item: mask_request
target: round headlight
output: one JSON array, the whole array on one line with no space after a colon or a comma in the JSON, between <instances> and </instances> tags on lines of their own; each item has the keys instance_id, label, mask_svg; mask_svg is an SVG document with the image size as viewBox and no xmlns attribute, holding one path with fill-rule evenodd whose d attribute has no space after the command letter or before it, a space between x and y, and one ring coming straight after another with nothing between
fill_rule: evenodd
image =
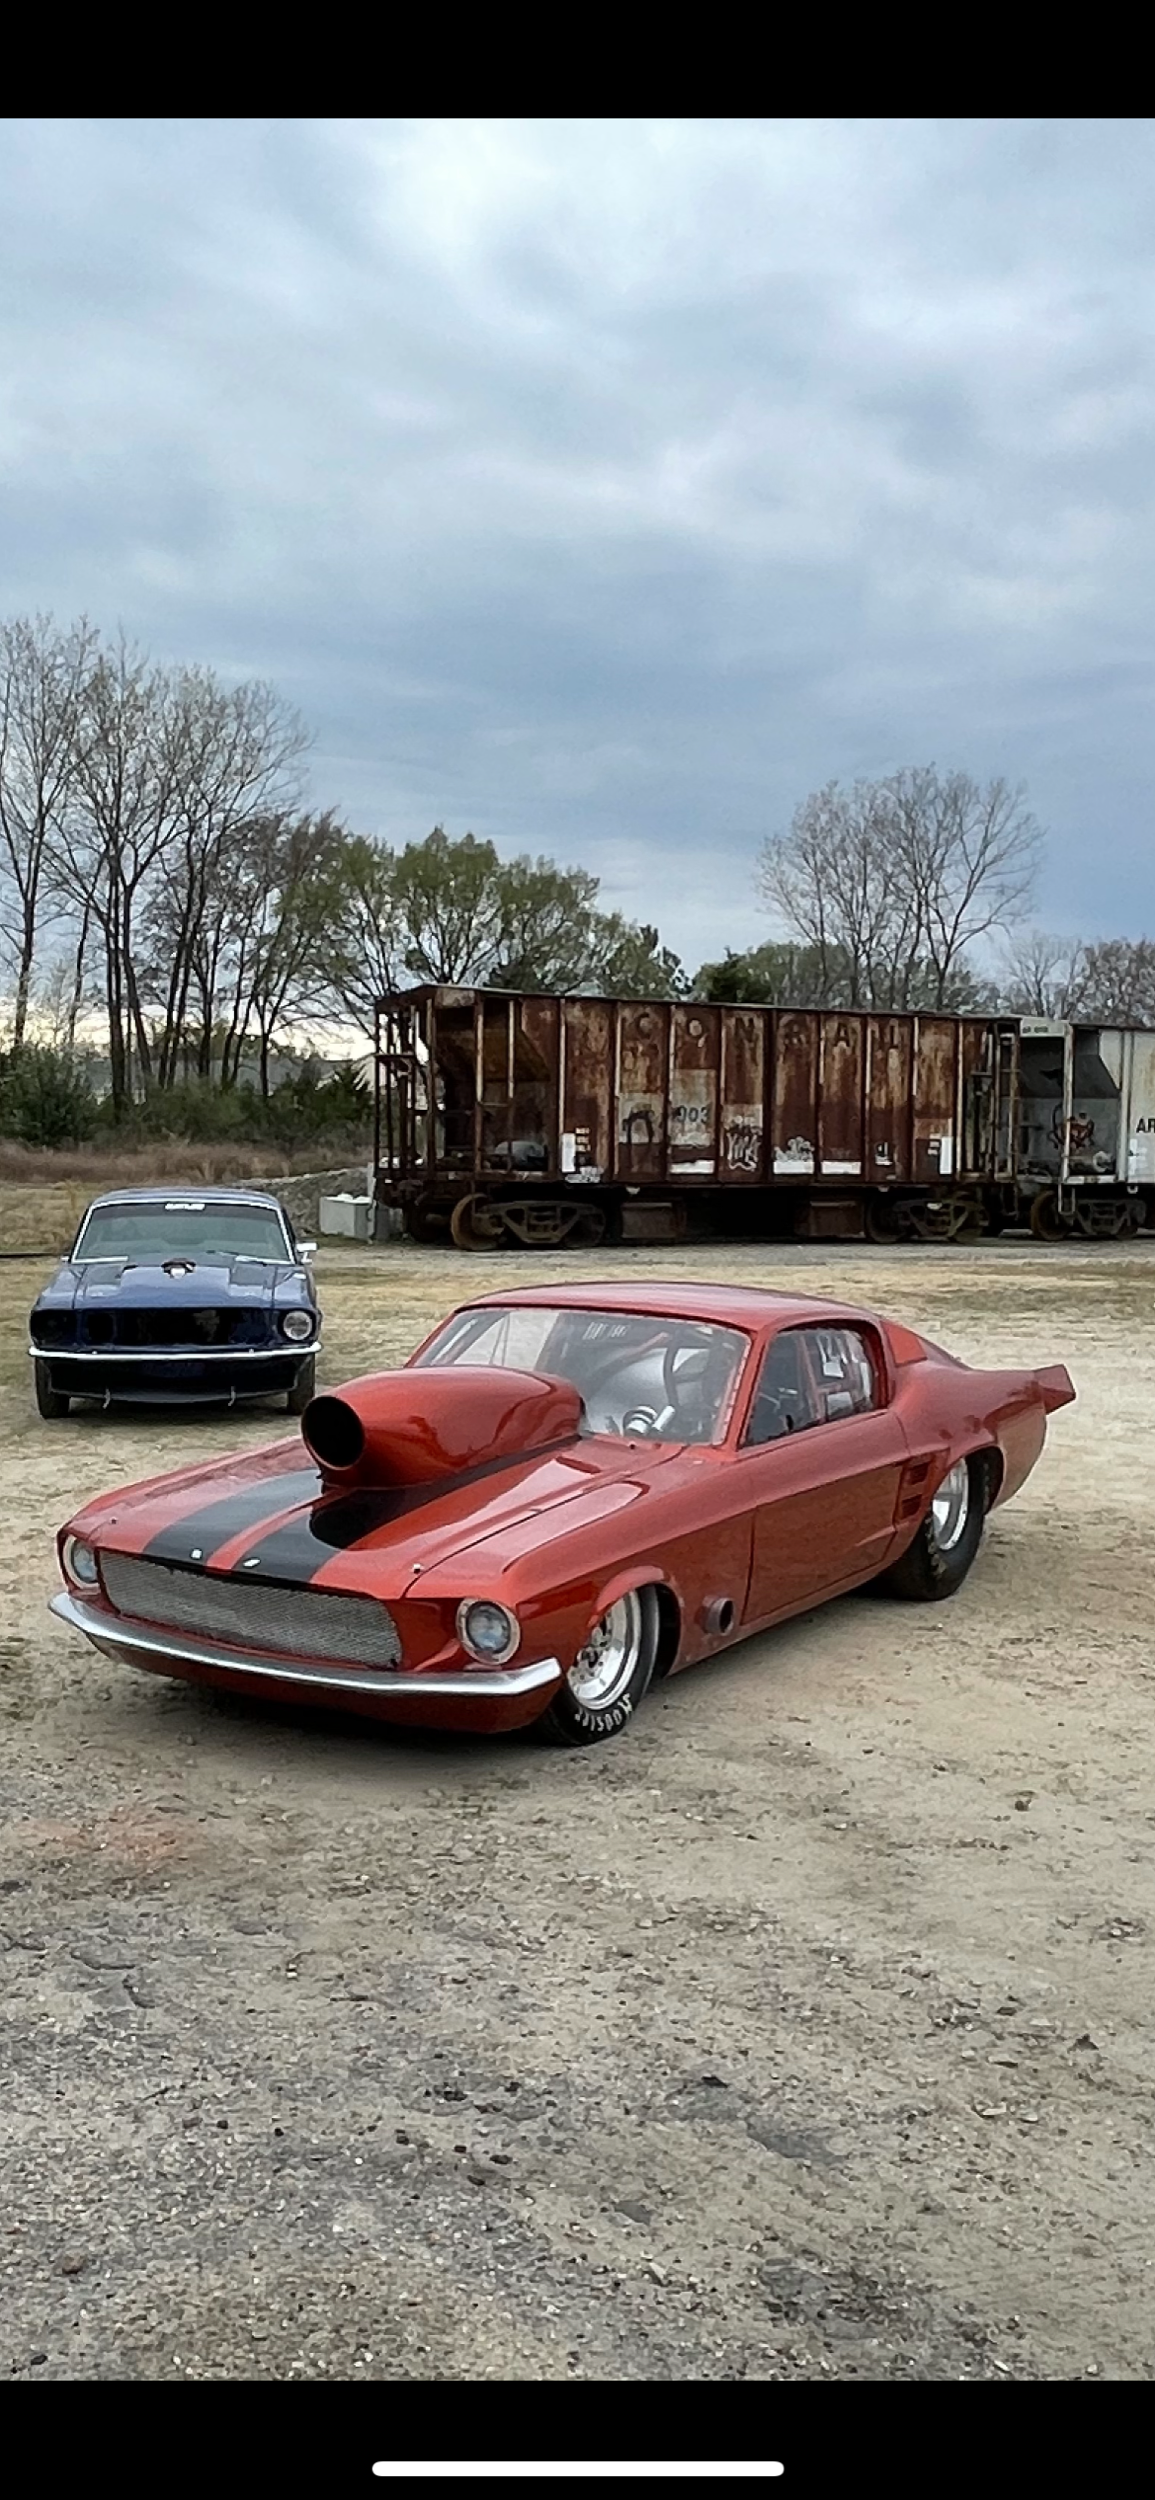
<instances>
[{"instance_id":1,"label":"round headlight","mask_svg":"<svg viewBox=\"0 0 1155 2500\"><path fill-rule=\"evenodd\" d=\"M462 1645L475 1657L488 1663L504 1663L514 1654L520 1639L520 1629L516 1617L505 1607L490 1601L464 1601L457 1611L457 1629Z\"/></svg>"},{"instance_id":2,"label":"round headlight","mask_svg":"<svg viewBox=\"0 0 1155 2500\"><path fill-rule=\"evenodd\" d=\"M93 1548L81 1539L71 1538L66 1541L63 1553L63 1562L66 1573L77 1583L87 1588L99 1587L99 1574L96 1554Z\"/></svg>"},{"instance_id":3,"label":"round headlight","mask_svg":"<svg viewBox=\"0 0 1155 2500\"><path fill-rule=\"evenodd\" d=\"M293 1342L303 1343L313 1336L313 1319L307 1311L300 1309L291 1309L282 1314L280 1324L283 1335Z\"/></svg>"}]
</instances>

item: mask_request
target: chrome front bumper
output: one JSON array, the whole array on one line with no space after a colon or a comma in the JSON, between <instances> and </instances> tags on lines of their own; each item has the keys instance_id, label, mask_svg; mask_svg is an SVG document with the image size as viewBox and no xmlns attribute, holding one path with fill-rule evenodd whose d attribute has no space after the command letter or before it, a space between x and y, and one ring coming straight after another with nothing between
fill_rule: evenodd
<instances>
[{"instance_id":1,"label":"chrome front bumper","mask_svg":"<svg viewBox=\"0 0 1155 2500\"><path fill-rule=\"evenodd\" d=\"M287 1358L303 1359L324 1350L319 1337L303 1341L284 1340L276 1344L257 1347L231 1346L203 1346L178 1349L108 1346L100 1349L38 1346L30 1342L27 1350L29 1357L47 1362L90 1363L94 1365L176 1363L187 1366L191 1363L283 1361Z\"/></svg>"},{"instance_id":2,"label":"chrome front bumper","mask_svg":"<svg viewBox=\"0 0 1155 2500\"><path fill-rule=\"evenodd\" d=\"M213 1671L249 1681L331 1690L338 1699L342 1693L414 1702L512 1699L558 1685L564 1673L559 1661L551 1658L500 1670L481 1669L423 1673L307 1665L294 1658L257 1660L251 1654L202 1642L190 1635L124 1622L61 1591L48 1602L54 1615L84 1635L99 1651L129 1664L152 1665L177 1674L182 1669Z\"/></svg>"}]
</instances>

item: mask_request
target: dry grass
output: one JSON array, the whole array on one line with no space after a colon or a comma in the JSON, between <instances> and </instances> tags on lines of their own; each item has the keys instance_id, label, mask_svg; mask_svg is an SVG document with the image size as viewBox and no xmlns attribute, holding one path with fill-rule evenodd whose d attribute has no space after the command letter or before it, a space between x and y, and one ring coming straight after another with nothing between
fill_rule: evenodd
<instances>
[{"instance_id":1,"label":"dry grass","mask_svg":"<svg viewBox=\"0 0 1155 2500\"><path fill-rule=\"evenodd\" d=\"M286 1177L292 1173L330 1169L330 1152L321 1141L304 1154L288 1155L274 1147L151 1143L138 1149L90 1147L58 1152L28 1149L14 1140L0 1140L0 1257L63 1255L74 1237L82 1214L93 1197L114 1186L220 1184Z\"/></svg>"},{"instance_id":2,"label":"dry grass","mask_svg":"<svg viewBox=\"0 0 1155 2500\"><path fill-rule=\"evenodd\" d=\"M57 1183L53 1186L11 1188L0 1183L0 1256L13 1257L65 1252L75 1235L80 1218L93 1192L83 1181Z\"/></svg>"},{"instance_id":3,"label":"dry grass","mask_svg":"<svg viewBox=\"0 0 1155 2500\"><path fill-rule=\"evenodd\" d=\"M71 1149L50 1150L30 1148L11 1138L0 1138L0 1184L10 1187L42 1187L75 1182L85 1184L90 1194L111 1186L195 1181L210 1185L327 1168L334 1158L322 1138L293 1154L274 1144L168 1142L160 1139L135 1146L94 1144ZM343 1153L340 1160L357 1160Z\"/></svg>"}]
</instances>

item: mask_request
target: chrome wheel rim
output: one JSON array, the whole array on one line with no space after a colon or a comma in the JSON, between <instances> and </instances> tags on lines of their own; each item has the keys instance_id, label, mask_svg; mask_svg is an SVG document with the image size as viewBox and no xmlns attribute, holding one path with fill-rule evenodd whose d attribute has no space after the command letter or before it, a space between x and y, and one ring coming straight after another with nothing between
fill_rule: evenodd
<instances>
[{"instance_id":1,"label":"chrome wheel rim","mask_svg":"<svg viewBox=\"0 0 1155 2500\"><path fill-rule=\"evenodd\" d=\"M567 1684L573 1699L587 1709L605 1709L619 1700L631 1682L637 1666L641 1640L642 1606L639 1594L633 1590L613 1604L595 1626L568 1673Z\"/></svg>"},{"instance_id":2,"label":"chrome wheel rim","mask_svg":"<svg viewBox=\"0 0 1155 2500\"><path fill-rule=\"evenodd\" d=\"M940 1552L948 1552L958 1544L966 1526L970 1505L969 1465L964 1458L958 1462L943 1479L932 1500L930 1513L934 1543Z\"/></svg>"}]
</instances>

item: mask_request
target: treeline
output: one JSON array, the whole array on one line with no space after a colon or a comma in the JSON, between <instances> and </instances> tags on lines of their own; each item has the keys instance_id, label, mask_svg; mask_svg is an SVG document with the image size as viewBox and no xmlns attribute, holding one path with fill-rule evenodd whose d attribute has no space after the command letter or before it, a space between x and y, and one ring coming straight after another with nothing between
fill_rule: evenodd
<instances>
[{"instance_id":1,"label":"treeline","mask_svg":"<svg viewBox=\"0 0 1155 2500\"><path fill-rule=\"evenodd\" d=\"M789 828L762 845L750 900L786 934L687 972L653 926L601 909L597 877L544 856L502 859L492 841L433 832L398 849L303 804L307 729L271 685L226 682L209 668L165 666L82 620L65 627L38 616L0 625L0 979L10 1001L0 1092L0 1128L21 1135L100 1120L172 1134L275 1134L270 1122L321 1118L323 1081L315 1069L273 1086L274 1069L303 1027L337 1023L371 1037L375 998L416 981L881 1008L1012 1011L1155 1024L1155 944L1143 938L1079 943L1049 939L1028 926L1043 838L1020 790L926 765L846 788L834 782L802 801ZM107 1042L104 1099L86 1081L81 1045L97 1015ZM350 1126L335 1099L326 1106L338 1130Z\"/></svg>"},{"instance_id":2,"label":"treeline","mask_svg":"<svg viewBox=\"0 0 1155 2500\"><path fill-rule=\"evenodd\" d=\"M266 1095L249 1080L227 1089L192 1079L120 1107L92 1084L89 1058L44 1044L27 1042L0 1056L0 1135L34 1148L61 1149L92 1143L136 1148L157 1142L225 1146L235 1143L274 1146L290 1157L315 1144L324 1146L326 1161L357 1160L367 1152L373 1125L372 1090L364 1074L351 1064L329 1070L307 1061L280 1077Z\"/></svg>"},{"instance_id":3,"label":"treeline","mask_svg":"<svg viewBox=\"0 0 1155 2500\"><path fill-rule=\"evenodd\" d=\"M685 978L656 932L599 909L597 878L542 857L503 861L491 842L433 833L396 851L300 804L307 735L299 716L264 682L227 685L209 668L160 666L121 639L109 643L85 619L64 629L40 616L0 626L0 939L11 996L10 1045L17 1052L47 1024L60 1049L72 1051L94 1006L106 1024L111 1113L193 1081L228 1092L251 1066L258 1091L267 1096L272 1053L306 1019L348 1020L371 1033L373 1000L382 990L419 979L660 992Z\"/></svg>"}]
</instances>

